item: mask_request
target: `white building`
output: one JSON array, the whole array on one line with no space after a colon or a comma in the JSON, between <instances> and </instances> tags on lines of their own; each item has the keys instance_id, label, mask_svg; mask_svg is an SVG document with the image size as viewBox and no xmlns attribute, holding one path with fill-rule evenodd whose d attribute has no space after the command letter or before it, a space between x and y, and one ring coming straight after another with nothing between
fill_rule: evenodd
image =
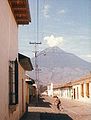
<instances>
[{"instance_id":1,"label":"white building","mask_svg":"<svg viewBox=\"0 0 91 120\"><path fill-rule=\"evenodd\" d=\"M71 82L62 84L56 85L54 85L53 90L53 96L58 96L60 98L65 98L69 99L67 98L71 99L72 97L72 87Z\"/></svg>"},{"instance_id":2,"label":"white building","mask_svg":"<svg viewBox=\"0 0 91 120\"><path fill-rule=\"evenodd\" d=\"M47 86L47 90L48 96L52 96L53 98L53 83L52 83Z\"/></svg>"},{"instance_id":3,"label":"white building","mask_svg":"<svg viewBox=\"0 0 91 120\"><path fill-rule=\"evenodd\" d=\"M71 100L72 96L72 87L70 81L69 83L59 84L54 84L52 83L47 86L48 96L52 96L53 97L58 96L59 98L63 97L61 98L70 98Z\"/></svg>"},{"instance_id":4,"label":"white building","mask_svg":"<svg viewBox=\"0 0 91 120\"><path fill-rule=\"evenodd\" d=\"M77 100L83 102L91 103L91 74L90 74L88 75L87 75L83 77L78 80L72 81L71 82L57 85L50 83L52 84L48 85L48 90L47 88L48 92L48 95L53 97L54 96L58 96L60 98L72 99Z\"/></svg>"}]
</instances>

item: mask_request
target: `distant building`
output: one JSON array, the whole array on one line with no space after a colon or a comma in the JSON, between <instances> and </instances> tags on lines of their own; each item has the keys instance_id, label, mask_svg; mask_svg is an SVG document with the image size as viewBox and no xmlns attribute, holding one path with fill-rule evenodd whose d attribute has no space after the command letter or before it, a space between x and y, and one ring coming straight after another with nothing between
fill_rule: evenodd
<instances>
[{"instance_id":1,"label":"distant building","mask_svg":"<svg viewBox=\"0 0 91 120\"><path fill-rule=\"evenodd\" d=\"M20 100L20 96L19 90L23 88L19 88L19 81L20 83L18 76L19 78L18 67L19 63L18 58L18 25L22 25L29 24L29 23L31 20L30 16L28 0L1 0L0 3L0 53L1 51L0 58L0 120L19 120L20 114L19 116L19 112L21 108L19 106Z\"/></svg>"},{"instance_id":2,"label":"distant building","mask_svg":"<svg viewBox=\"0 0 91 120\"><path fill-rule=\"evenodd\" d=\"M61 98L70 98L71 100L72 96L72 87L71 83L65 83L63 84L54 84L50 85L52 84L48 85L49 90L48 88L47 91L48 89L48 96L52 96L53 97L58 96L59 98L63 97Z\"/></svg>"},{"instance_id":3,"label":"distant building","mask_svg":"<svg viewBox=\"0 0 91 120\"><path fill-rule=\"evenodd\" d=\"M52 96L53 98L53 83L49 84L48 83L47 90L48 96Z\"/></svg>"},{"instance_id":4,"label":"distant building","mask_svg":"<svg viewBox=\"0 0 91 120\"><path fill-rule=\"evenodd\" d=\"M80 79L73 82L72 83L73 97L73 99L85 102L91 103L91 74L90 74L88 75L87 75L81 78Z\"/></svg>"},{"instance_id":5,"label":"distant building","mask_svg":"<svg viewBox=\"0 0 91 120\"><path fill-rule=\"evenodd\" d=\"M48 96L53 96L51 97L56 96L60 97L58 98L63 98L77 100L83 102L91 103L91 74L90 74L88 75L87 75L83 77L82 77L78 80L73 81L66 83L57 85L53 84L49 84L47 88L49 89L47 89L48 93Z\"/></svg>"},{"instance_id":6,"label":"distant building","mask_svg":"<svg viewBox=\"0 0 91 120\"><path fill-rule=\"evenodd\" d=\"M26 85L26 103L29 104L31 103L33 95L34 95L34 88L36 89L35 85L34 87L35 84L35 79L34 81L31 77L30 79L30 76L26 74L26 81L25 79Z\"/></svg>"},{"instance_id":7,"label":"distant building","mask_svg":"<svg viewBox=\"0 0 91 120\"><path fill-rule=\"evenodd\" d=\"M70 99L72 99L72 87L71 82L67 83L66 83L60 87L60 93L61 93L60 97Z\"/></svg>"}]
</instances>

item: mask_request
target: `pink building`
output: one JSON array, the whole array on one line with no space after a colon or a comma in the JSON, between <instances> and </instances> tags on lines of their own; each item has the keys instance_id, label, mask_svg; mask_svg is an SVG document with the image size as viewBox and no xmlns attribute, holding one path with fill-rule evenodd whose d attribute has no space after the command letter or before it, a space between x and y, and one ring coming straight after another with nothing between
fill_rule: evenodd
<instances>
[{"instance_id":1,"label":"pink building","mask_svg":"<svg viewBox=\"0 0 91 120\"><path fill-rule=\"evenodd\" d=\"M0 49L1 53L0 66L0 120L18 120L20 116L19 115L20 108L19 107L19 99L18 94L19 96L19 91L17 86L18 82L18 25L23 24L21 25L28 24L29 24L30 20L31 20L30 17L29 7L28 0L18 1L20 0L1 0L0 3ZM12 83L14 84L11 84Z\"/></svg>"}]
</instances>

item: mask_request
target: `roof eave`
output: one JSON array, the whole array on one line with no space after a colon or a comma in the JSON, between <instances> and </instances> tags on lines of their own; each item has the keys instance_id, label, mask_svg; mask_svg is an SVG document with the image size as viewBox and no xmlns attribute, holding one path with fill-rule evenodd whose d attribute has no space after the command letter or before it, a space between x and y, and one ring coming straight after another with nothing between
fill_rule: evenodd
<instances>
[{"instance_id":1,"label":"roof eave","mask_svg":"<svg viewBox=\"0 0 91 120\"><path fill-rule=\"evenodd\" d=\"M31 20L30 13L28 0L22 0L24 1L20 0L8 0L9 3L14 16L17 24L20 25L24 24L22 25L29 24L30 21L31 23Z\"/></svg>"},{"instance_id":2,"label":"roof eave","mask_svg":"<svg viewBox=\"0 0 91 120\"><path fill-rule=\"evenodd\" d=\"M30 58L19 53L18 54L19 62L21 66L22 66L24 70L28 71L32 71L33 69L33 68Z\"/></svg>"}]
</instances>

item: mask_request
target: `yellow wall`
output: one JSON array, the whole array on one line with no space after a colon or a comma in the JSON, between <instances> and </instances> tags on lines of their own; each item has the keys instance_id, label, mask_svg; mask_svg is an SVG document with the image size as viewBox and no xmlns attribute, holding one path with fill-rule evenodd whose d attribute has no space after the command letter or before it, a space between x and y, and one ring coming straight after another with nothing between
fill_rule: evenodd
<instances>
[{"instance_id":1,"label":"yellow wall","mask_svg":"<svg viewBox=\"0 0 91 120\"><path fill-rule=\"evenodd\" d=\"M25 79L25 72L23 68L22 68L20 64L19 63L18 69L19 67L18 71L19 69L18 73L19 71L19 117L21 117L24 113L26 109L26 92Z\"/></svg>"}]
</instances>

